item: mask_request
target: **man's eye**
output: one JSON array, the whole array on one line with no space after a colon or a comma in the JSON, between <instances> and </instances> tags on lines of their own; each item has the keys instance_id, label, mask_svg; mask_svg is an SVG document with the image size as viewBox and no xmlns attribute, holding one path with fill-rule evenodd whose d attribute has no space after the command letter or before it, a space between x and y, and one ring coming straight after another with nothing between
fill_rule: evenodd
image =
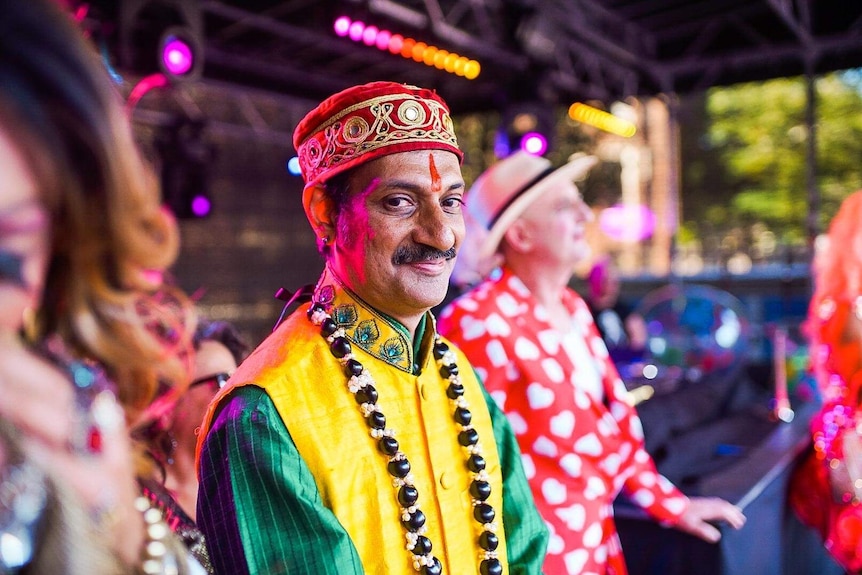
<instances>
[{"instance_id":1,"label":"man's eye","mask_svg":"<svg viewBox=\"0 0 862 575\"><path fill-rule=\"evenodd\" d=\"M460 209L464 204L462 197L454 196L444 199L442 203L444 208L455 209Z\"/></svg>"},{"instance_id":2,"label":"man's eye","mask_svg":"<svg viewBox=\"0 0 862 575\"><path fill-rule=\"evenodd\" d=\"M403 196L390 196L384 200L384 204L389 207L394 208L399 208L406 207L409 203L409 199Z\"/></svg>"},{"instance_id":3,"label":"man's eye","mask_svg":"<svg viewBox=\"0 0 862 575\"><path fill-rule=\"evenodd\" d=\"M414 198L408 195L392 195L383 199L382 204L383 209L387 210L393 213L401 215L406 215L412 213L417 208L417 204Z\"/></svg>"}]
</instances>

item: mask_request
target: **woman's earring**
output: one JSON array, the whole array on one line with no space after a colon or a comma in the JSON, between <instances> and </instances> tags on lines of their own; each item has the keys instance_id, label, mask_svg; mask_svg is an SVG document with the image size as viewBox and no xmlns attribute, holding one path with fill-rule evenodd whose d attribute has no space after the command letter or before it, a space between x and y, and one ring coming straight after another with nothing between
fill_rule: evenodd
<instances>
[{"instance_id":1,"label":"woman's earring","mask_svg":"<svg viewBox=\"0 0 862 575\"><path fill-rule=\"evenodd\" d=\"M169 429L165 431L165 435L162 442L162 446L164 453L167 465L174 465L174 458L178 445L178 441L172 431Z\"/></svg>"},{"instance_id":2,"label":"woman's earring","mask_svg":"<svg viewBox=\"0 0 862 575\"><path fill-rule=\"evenodd\" d=\"M22 336L25 341L31 344L36 343L39 336L38 322L36 310L32 307L28 306L22 311Z\"/></svg>"},{"instance_id":3,"label":"woman's earring","mask_svg":"<svg viewBox=\"0 0 862 575\"><path fill-rule=\"evenodd\" d=\"M320 250L322 250L328 246L330 240L329 236L322 236L318 238L318 246Z\"/></svg>"}]
</instances>

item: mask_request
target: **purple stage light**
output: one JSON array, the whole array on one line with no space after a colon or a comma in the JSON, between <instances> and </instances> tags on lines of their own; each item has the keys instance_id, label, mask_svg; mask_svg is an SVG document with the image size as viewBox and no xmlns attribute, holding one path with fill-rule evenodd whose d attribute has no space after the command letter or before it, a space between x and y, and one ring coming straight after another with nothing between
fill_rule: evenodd
<instances>
[{"instance_id":1,"label":"purple stage light","mask_svg":"<svg viewBox=\"0 0 862 575\"><path fill-rule=\"evenodd\" d=\"M206 217L210 212L212 207L211 202L208 198L202 195L196 195L193 199L191 205L192 213L197 217Z\"/></svg>"},{"instance_id":2,"label":"purple stage light","mask_svg":"<svg viewBox=\"0 0 862 575\"><path fill-rule=\"evenodd\" d=\"M494 145L494 153L497 158L505 158L512 152L507 135L504 131L498 131L495 136Z\"/></svg>"},{"instance_id":3,"label":"purple stage light","mask_svg":"<svg viewBox=\"0 0 862 575\"><path fill-rule=\"evenodd\" d=\"M350 18L346 16L341 16L335 20L334 25L334 30L337 35L341 37L347 36L350 28L351 22Z\"/></svg>"},{"instance_id":4,"label":"purple stage light","mask_svg":"<svg viewBox=\"0 0 862 575\"><path fill-rule=\"evenodd\" d=\"M521 149L532 155L539 156L543 155L546 151L548 147L547 140L543 135L537 132L528 132L521 138L520 145Z\"/></svg>"},{"instance_id":5,"label":"purple stage light","mask_svg":"<svg viewBox=\"0 0 862 575\"><path fill-rule=\"evenodd\" d=\"M190 45L184 40L176 36L168 36L165 41L162 53L162 57L165 68L170 74L177 76L181 76L188 73L192 68L194 64L194 54Z\"/></svg>"}]
</instances>

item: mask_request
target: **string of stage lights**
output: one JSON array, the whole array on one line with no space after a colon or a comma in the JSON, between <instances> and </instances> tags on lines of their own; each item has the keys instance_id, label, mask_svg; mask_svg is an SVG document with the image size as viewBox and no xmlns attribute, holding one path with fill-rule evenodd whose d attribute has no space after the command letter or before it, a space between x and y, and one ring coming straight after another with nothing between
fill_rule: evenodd
<instances>
[{"instance_id":1,"label":"string of stage lights","mask_svg":"<svg viewBox=\"0 0 862 575\"><path fill-rule=\"evenodd\" d=\"M333 28L336 35L384 51L472 80L478 76L481 70L479 62L434 46L346 16L340 16L334 21ZM536 128L537 120L534 113L518 114L513 120L511 129L501 128L495 142L495 154L499 157L505 157L518 148L532 155L543 156L549 146L548 137ZM635 123L579 102L571 104L568 114L574 120L626 138L632 137L636 131ZM295 155L286 163L289 174L301 176L298 159ZM524 122L522 118L532 119Z\"/></svg>"},{"instance_id":2,"label":"string of stage lights","mask_svg":"<svg viewBox=\"0 0 862 575\"><path fill-rule=\"evenodd\" d=\"M340 16L335 20L333 25L336 35L347 38L355 42L400 56L471 80L477 78L481 71L481 66L479 62L458 54L378 27L373 25L369 25L359 20L354 20L346 16Z\"/></svg>"}]
</instances>

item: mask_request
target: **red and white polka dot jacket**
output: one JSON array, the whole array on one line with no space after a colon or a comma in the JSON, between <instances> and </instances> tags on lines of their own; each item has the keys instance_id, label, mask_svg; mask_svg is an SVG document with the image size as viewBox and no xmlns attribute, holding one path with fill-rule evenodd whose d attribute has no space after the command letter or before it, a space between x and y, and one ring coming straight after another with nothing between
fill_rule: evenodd
<instances>
[{"instance_id":1,"label":"red and white polka dot jacket","mask_svg":"<svg viewBox=\"0 0 862 575\"><path fill-rule=\"evenodd\" d=\"M626 574L626 570L612 515L612 503L621 489L659 521L674 525L689 505L686 497L658 472L644 447L642 426L584 301L573 290L567 289L560 296L573 318L572 330L565 335L551 326L546 309L537 303L521 280L504 268L444 309L437 328L464 351L494 399L506 413L518 439L522 453L522 459L538 508L552 531L544 571L548 574Z\"/></svg>"}]
</instances>

